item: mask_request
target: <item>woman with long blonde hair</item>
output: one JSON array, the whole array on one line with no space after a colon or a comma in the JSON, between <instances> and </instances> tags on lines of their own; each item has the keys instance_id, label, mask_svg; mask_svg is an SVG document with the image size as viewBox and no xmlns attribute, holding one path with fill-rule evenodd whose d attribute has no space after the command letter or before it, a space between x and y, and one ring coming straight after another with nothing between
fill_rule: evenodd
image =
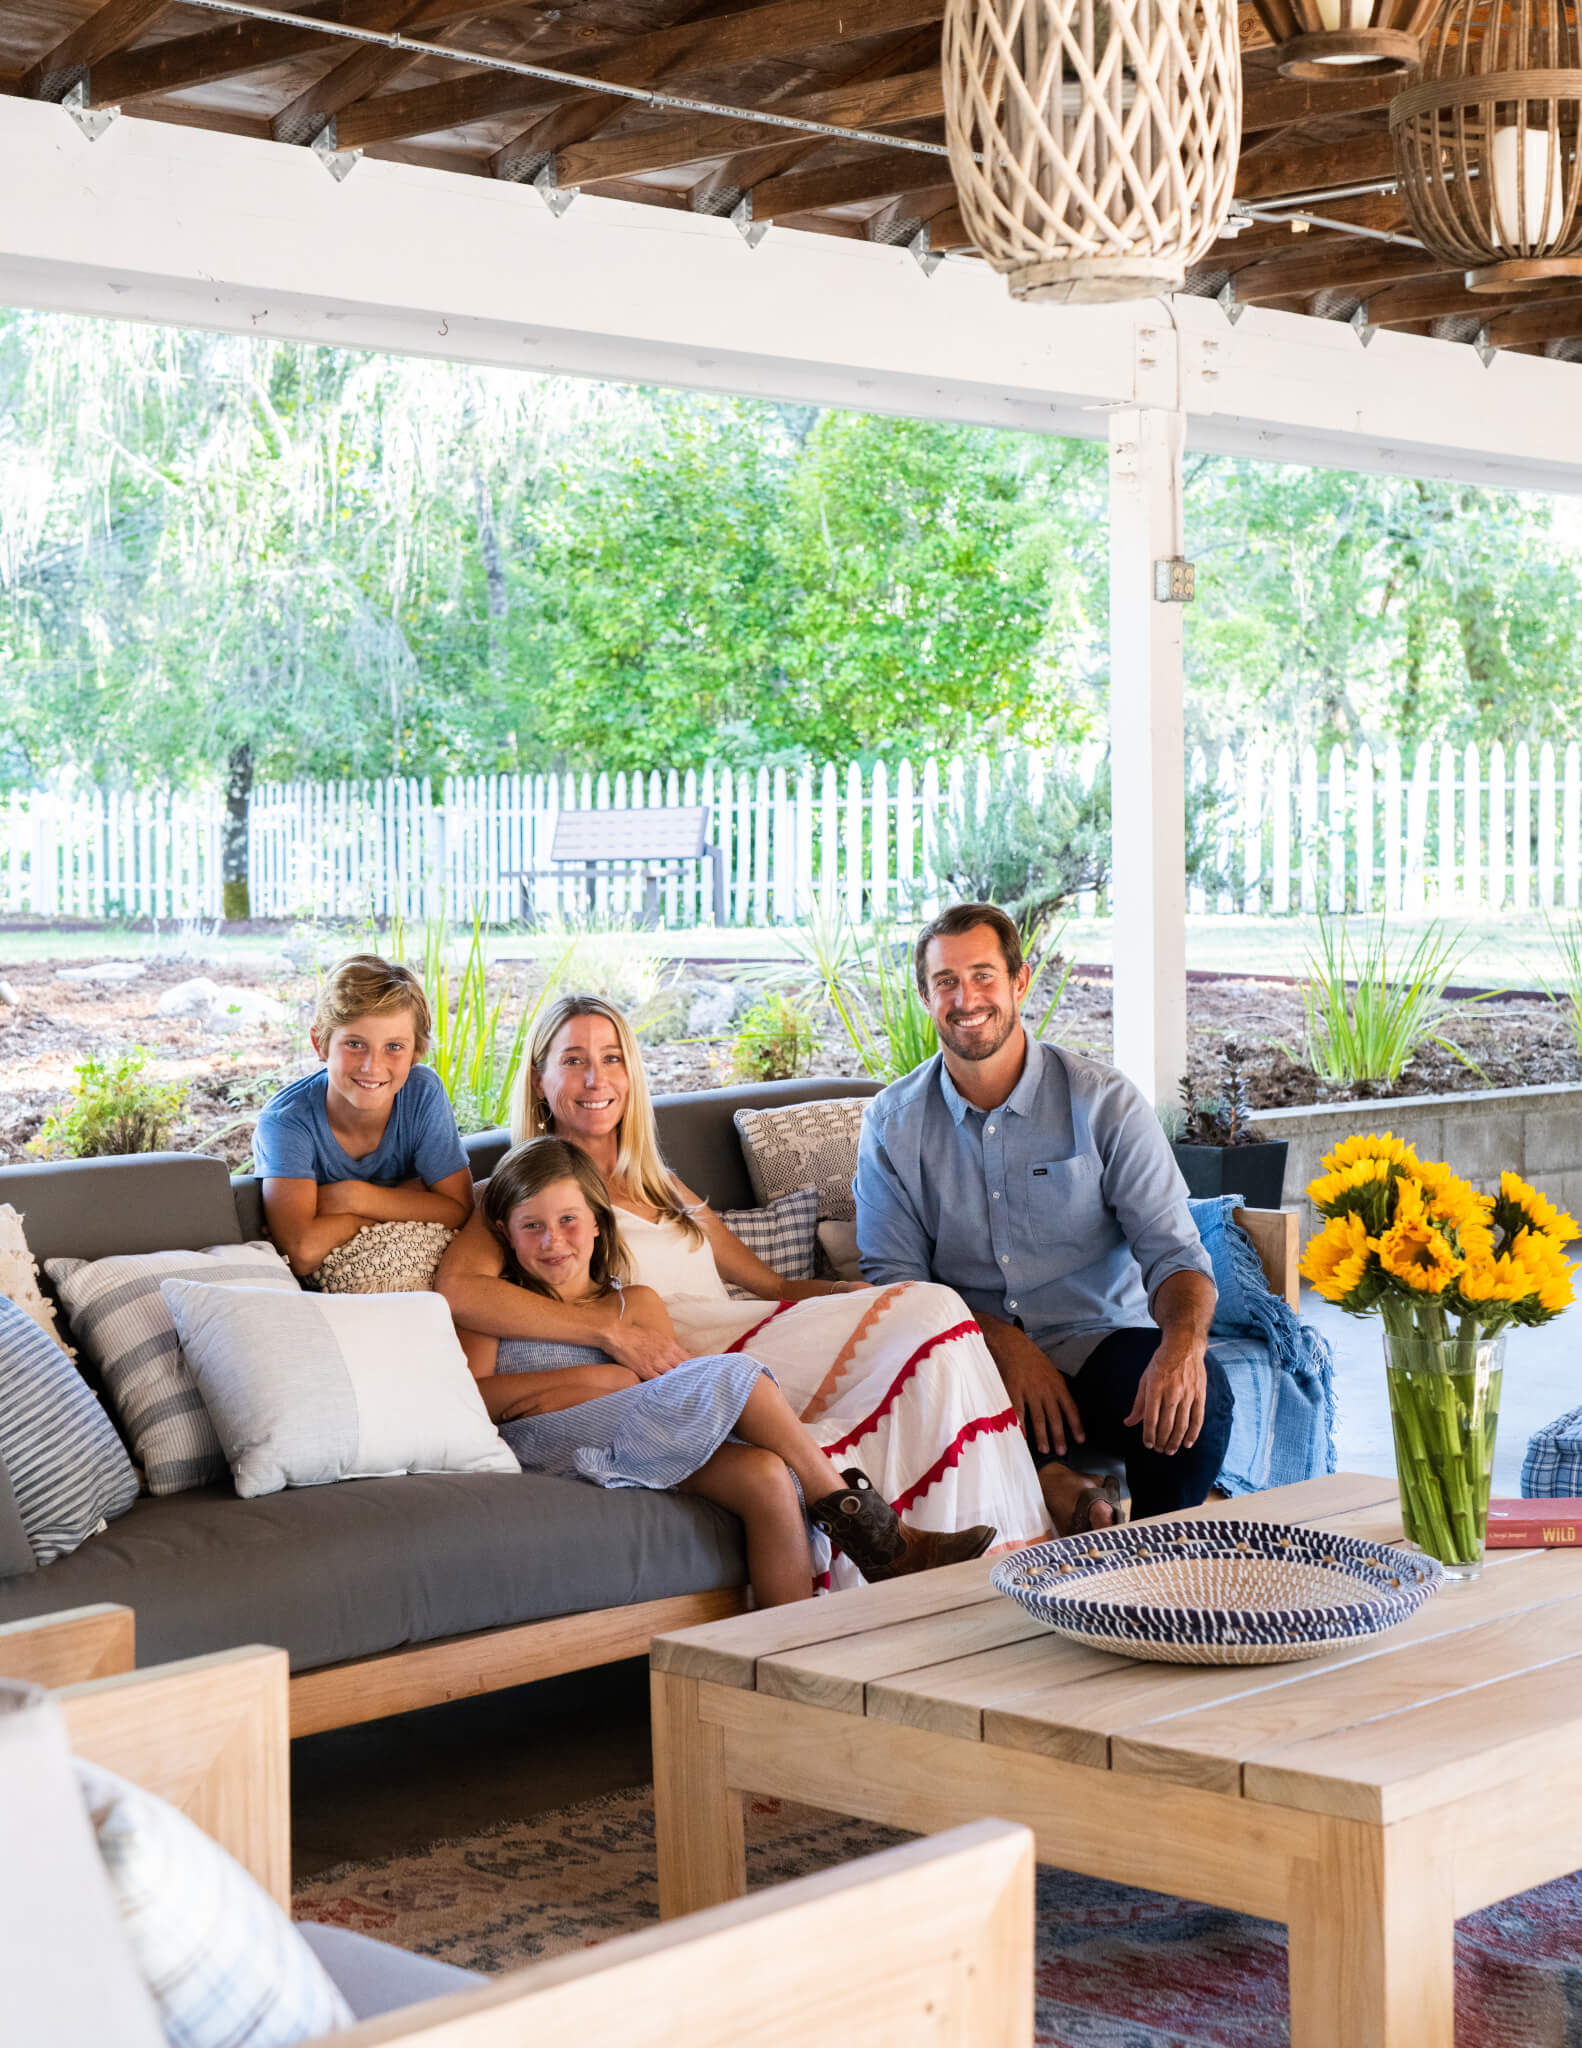
<instances>
[{"instance_id":1,"label":"woman with long blonde hair","mask_svg":"<svg viewBox=\"0 0 1582 2048\"><path fill-rule=\"evenodd\" d=\"M830 1455L857 1463L911 1529L945 1535L982 1523L995 1526L1003 1549L1049 1534L1048 1516L1030 1455L976 1321L954 1291L930 1282L871 1289L866 1283L785 1279L753 1254L663 1162L640 1053L621 1011L596 996L567 995L548 1007L532 1036L513 1093L512 1140L552 1134L584 1149L604 1176L633 1276L664 1300L675 1336L637 1329L607 1309L593 1309L598 1342L615 1361L647 1379L695 1356L745 1351L772 1369L790 1405ZM497 1240L476 1216L447 1249L436 1280L461 1329L495 1338L588 1343L589 1318L510 1284ZM837 1558L831 1584L855 1583Z\"/></svg>"}]
</instances>

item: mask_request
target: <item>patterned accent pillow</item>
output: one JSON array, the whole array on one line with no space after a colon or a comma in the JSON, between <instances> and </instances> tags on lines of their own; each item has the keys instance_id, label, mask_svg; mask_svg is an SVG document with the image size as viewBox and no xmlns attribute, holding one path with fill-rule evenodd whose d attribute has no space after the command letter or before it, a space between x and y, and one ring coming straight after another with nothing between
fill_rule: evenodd
<instances>
[{"instance_id":1,"label":"patterned accent pillow","mask_svg":"<svg viewBox=\"0 0 1582 2048\"><path fill-rule=\"evenodd\" d=\"M167 1495L225 1478L225 1456L180 1348L173 1322L159 1291L162 1279L204 1280L213 1284L301 1291L286 1262L271 1244L256 1242L188 1251L113 1256L92 1262L79 1259L47 1259L45 1268L69 1315L72 1330L100 1375L153 1495Z\"/></svg>"},{"instance_id":2,"label":"patterned accent pillow","mask_svg":"<svg viewBox=\"0 0 1582 2048\"><path fill-rule=\"evenodd\" d=\"M430 1291L439 1260L455 1231L436 1221L401 1220L366 1225L345 1243L331 1250L307 1282L321 1292L336 1294L362 1294Z\"/></svg>"},{"instance_id":3,"label":"patterned accent pillow","mask_svg":"<svg viewBox=\"0 0 1582 2048\"><path fill-rule=\"evenodd\" d=\"M812 1277L817 1216L817 1190L809 1184L777 1198L765 1207L724 1212L721 1220L745 1245L784 1279L799 1280ZM754 1298L750 1291L732 1287L727 1290L734 1298Z\"/></svg>"},{"instance_id":4,"label":"patterned accent pillow","mask_svg":"<svg viewBox=\"0 0 1582 2048\"><path fill-rule=\"evenodd\" d=\"M108 1417L70 1359L14 1301L0 1298L0 1522L0 1573L47 1565L71 1553L109 1517L125 1513L138 1496L138 1477ZM18 1523L31 1563L16 1540Z\"/></svg>"},{"instance_id":5,"label":"patterned accent pillow","mask_svg":"<svg viewBox=\"0 0 1582 2048\"><path fill-rule=\"evenodd\" d=\"M819 1220L854 1220L855 1208L851 1182L855 1173L860 1126L868 1098L854 1097L803 1103L775 1109L739 1109L733 1115L754 1193L761 1206L811 1182L817 1190Z\"/></svg>"},{"instance_id":6,"label":"patterned accent pillow","mask_svg":"<svg viewBox=\"0 0 1582 2048\"><path fill-rule=\"evenodd\" d=\"M23 1216L9 1204L0 1204L0 1296L13 1301L71 1357L72 1353L57 1328L55 1306L43 1297L39 1287L37 1266L26 1240Z\"/></svg>"},{"instance_id":7,"label":"patterned accent pillow","mask_svg":"<svg viewBox=\"0 0 1582 2048\"><path fill-rule=\"evenodd\" d=\"M327 1972L280 1907L237 1862L174 1807L82 1758L76 1758L77 1779L129 1946L156 2003L168 2048L284 2048L351 2026L352 2013Z\"/></svg>"},{"instance_id":8,"label":"patterned accent pillow","mask_svg":"<svg viewBox=\"0 0 1582 2048\"><path fill-rule=\"evenodd\" d=\"M252 1498L291 1486L418 1472L517 1472L519 1467L490 1420L443 1298L430 1292L340 1296L164 1280L161 1289L241 1497Z\"/></svg>"}]
</instances>

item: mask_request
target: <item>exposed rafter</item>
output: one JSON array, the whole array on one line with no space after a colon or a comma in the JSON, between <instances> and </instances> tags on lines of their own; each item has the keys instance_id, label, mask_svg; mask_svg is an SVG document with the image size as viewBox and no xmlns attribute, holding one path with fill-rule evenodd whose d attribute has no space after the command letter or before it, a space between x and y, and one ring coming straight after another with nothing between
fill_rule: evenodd
<instances>
[{"instance_id":1,"label":"exposed rafter","mask_svg":"<svg viewBox=\"0 0 1582 2048\"><path fill-rule=\"evenodd\" d=\"M137 40L167 9L171 0L109 0L31 66L20 81L20 89L26 96L58 99L90 67Z\"/></svg>"},{"instance_id":2,"label":"exposed rafter","mask_svg":"<svg viewBox=\"0 0 1582 2048\"><path fill-rule=\"evenodd\" d=\"M1247 202L1343 189L1393 178L1394 166L1391 142L1386 131L1373 136L1344 142L1302 146L1242 158L1234 190L1236 199Z\"/></svg>"},{"instance_id":3,"label":"exposed rafter","mask_svg":"<svg viewBox=\"0 0 1582 2048\"><path fill-rule=\"evenodd\" d=\"M1496 347L1536 346L1582 337L1582 292L1560 303L1524 307L1501 314L1488 322L1488 341Z\"/></svg>"}]
</instances>

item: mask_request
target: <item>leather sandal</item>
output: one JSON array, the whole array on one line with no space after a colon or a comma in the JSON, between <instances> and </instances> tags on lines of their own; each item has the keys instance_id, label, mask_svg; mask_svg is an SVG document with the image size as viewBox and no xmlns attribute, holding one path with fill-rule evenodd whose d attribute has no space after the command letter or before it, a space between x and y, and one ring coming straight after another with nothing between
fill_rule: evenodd
<instances>
[{"instance_id":1,"label":"leather sandal","mask_svg":"<svg viewBox=\"0 0 1582 2048\"><path fill-rule=\"evenodd\" d=\"M1123 1499L1119 1483L1113 1475L1108 1475L1097 1485L1086 1487L1078 1495L1067 1534L1074 1535L1089 1532L1096 1526L1092 1520L1092 1510L1102 1502L1107 1502L1113 1510L1111 1523L1097 1526L1120 1526L1124 1520Z\"/></svg>"},{"instance_id":2,"label":"leather sandal","mask_svg":"<svg viewBox=\"0 0 1582 2048\"><path fill-rule=\"evenodd\" d=\"M852 1562L867 1581L876 1582L980 1556L993 1542L996 1530L982 1525L951 1533L909 1531L860 1468L844 1468L845 1488L814 1500L808 1507L809 1518Z\"/></svg>"}]
</instances>

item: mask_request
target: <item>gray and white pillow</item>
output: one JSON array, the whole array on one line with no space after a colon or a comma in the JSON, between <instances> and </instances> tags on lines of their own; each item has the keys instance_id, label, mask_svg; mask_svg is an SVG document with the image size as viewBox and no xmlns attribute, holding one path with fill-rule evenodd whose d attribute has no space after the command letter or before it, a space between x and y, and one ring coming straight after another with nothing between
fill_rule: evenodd
<instances>
[{"instance_id":1,"label":"gray and white pillow","mask_svg":"<svg viewBox=\"0 0 1582 2048\"><path fill-rule=\"evenodd\" d=\"M818 1191L810 1184L780 1197L763 1208L726 1211L721 1220L742 1243L786 1280L799 1280L813 1277ZM732 1287L728 1291L738 1298L752 1298L747 1291Z\"/></svg>"},{"instance_id":2,"label":"gray and white pillow","mask_svg":"<svg viewBox=\"0 0 1582 2048\"><path fill-rule=\"evenodd\" d=\"M802 1103L774 1109L739 1109L733 1114L751 1184L761 1206L810 1183L817 1189L817 1219L853 1220L856 1214L851 1181L855 1172L860 1129L867 1098L853 1097Z\"/></svg>"},{"instance_id":3,"label":"gray and white pillow","mask_svg":"<svg viewBox=\"0 0 1582 2048\"><path fill-rule=\"evenodd\" d=\"M417 1472L519 1472L518 1463L491 1423L443 1298L433 1293L329 1295L203 1284L172 1277L161 1284L163 1294L241 1497L250 1498L285 1488Z\"/></svg>"},{"instance_id":4,"label":"gray and white pillow","mask_svg":"<svg viewBox=\"0 0 1582 2048\"><path fill-rule=\"evenodd\" d=\"M266 1287L296 1294L301 1291L285 1260L271 1244L256 1242L186 1251L114 1256L98 1260L54 1259L45 1268L68 1313L73 1334L100 1375L153 1495L167 1495L225 1478L226 1458L183 1355L174 1324L159 1290L164 1279L201 1280L217 1286Z\"/></svg>"},{"instance_id":5,"label":"gray and white pillow","mask_svg":"<svg viewBox=\"0 0 1582 2048\"><path fill-rule=\"evenodd\" d=\"M73 1764L131 1954L153 1997L170 2048L289 2048L352 2025L352 2013L322 1964L282 1909L240 1865L172 1805L79 1757Z\"/></svg>"},{"instance_id":6,"label":"gray and white pillow","mask_svg":"<svg viewBox=\"0 0 1582 2048\"><path fill-rule=\"evenodd\" d=\"M108 1518L125 1513L138 1496L138 1477L110 1421L66 1353L16 1302L0 1297L0 1577L47 1565L71 1553Z\"/></svg>"}]
</instances>

